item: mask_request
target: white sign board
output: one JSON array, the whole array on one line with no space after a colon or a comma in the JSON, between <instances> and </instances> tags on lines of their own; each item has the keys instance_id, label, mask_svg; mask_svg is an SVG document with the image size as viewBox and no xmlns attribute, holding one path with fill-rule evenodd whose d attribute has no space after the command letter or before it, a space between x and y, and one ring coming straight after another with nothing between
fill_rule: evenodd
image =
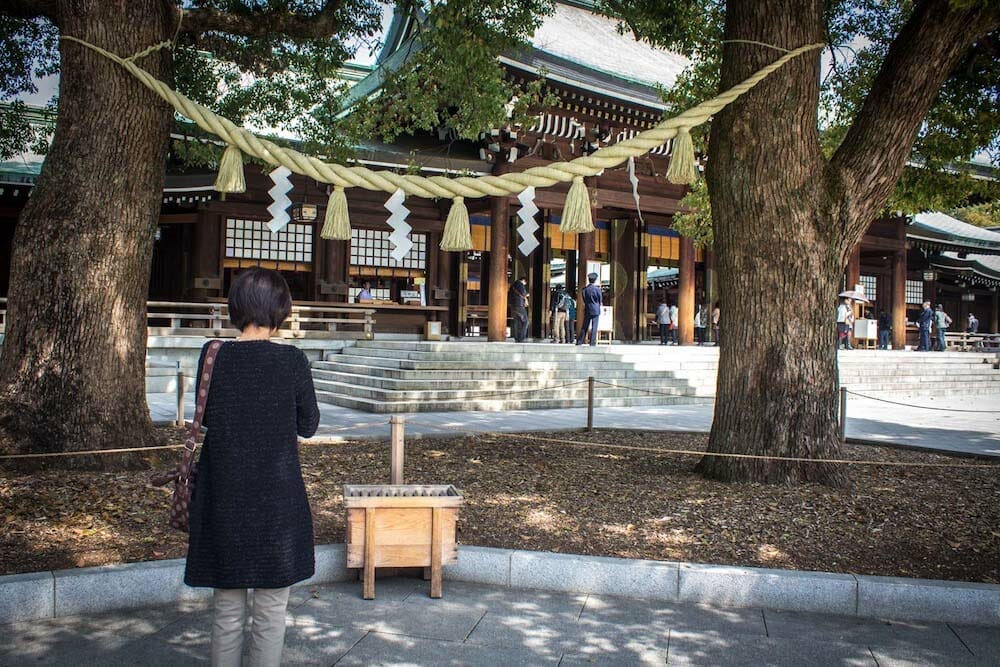
<instances>
[{"instance_id":1,"label":"white sign board","mask_svg":"<svg viewBox=\"0 0 1000 667\"><path fill-rule=\"evenodd\" d=\"M598 331L604 331L613 332L614 327L613 306L601 306L600 316L598 322Z\"/></svg>"}]
</instances>

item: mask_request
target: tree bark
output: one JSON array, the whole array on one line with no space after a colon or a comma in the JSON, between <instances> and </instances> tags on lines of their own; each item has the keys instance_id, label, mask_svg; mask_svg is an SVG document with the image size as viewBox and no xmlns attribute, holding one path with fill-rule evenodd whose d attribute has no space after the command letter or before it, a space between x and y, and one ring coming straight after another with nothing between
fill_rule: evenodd
<instances>
[{"instance_id":1,"label":"tree bark","mask_svg":"<svg viewBox=\"0 0 1000 667\"><path fill-rule=\"evenodd\" d=\"M60 110L54 138L38 181L18 222L13 245L7 331L0 367L0 440L8 452L74 451L153 444L153 431L145 396L146 306L153 240L161 205L165 155L172 116L170 109L120 67L75 42L61 42ZM57 13L61 34L77 37L124 56L168 38L174 25L166 4L160 0L59 0ZM141 64L157 77L172 81L169 53L162 50L145 58ZM71 465L118 466L126 459L107 456L71 461Z\"/></svg>"},{"instance_id":2,"label":"tree bark","mask_svg":"<svg viewBox=\"0 0 1000 667\"><path fill-rule=\"evenodd\" d=\"M841 273L850 252L887 199L911 149L919 125L943 80L976 36L956 29L962 22L988 32L989 24L968 24L977 10L951 11L947 0L929 0L919 3L889 53L869 99L834 159L827 164L820 150L817 127L819 53L792 61L713 119L710 139L708 168L724 327L720 356L716 407L708 452L804 458L805 462L729 458L706 455L696 467L701 473L722 480L780 483L817 482L841 487L849 481L844 467L812 461L839 457L834 309ZM724 39L751 40L787 49L823 41L823 0L728 0ZM728 88L774 59L777 52L762 45L729 42L724 45L720 87Z\"/></svg>"}]
</instances>

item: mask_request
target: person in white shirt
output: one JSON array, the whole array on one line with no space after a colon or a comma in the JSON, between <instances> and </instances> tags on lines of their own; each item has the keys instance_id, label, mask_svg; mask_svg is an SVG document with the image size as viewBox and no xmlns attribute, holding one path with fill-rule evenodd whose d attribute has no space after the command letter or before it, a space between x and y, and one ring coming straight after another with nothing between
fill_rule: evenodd
<instances>
[{"instance_id":1,"label":"person in white shirt","mask_svg":"<svg viewBox=\"0 0 1000 667\"><path fill-rule=\"evenodd\" d=\"M676 346L678 343L678 335L677 331L679 324L679 312L676 304L672 304L669 308L669 325L671 342Z\"/></svg>"},{"instance_id":2,"label":"person in white shirt","mask_svg":"<svg viewBox=\"0 0 1000 667\"><path fill-rule=\"evenodd\" d=\"M850 343L851 329L854 320L853 309L850 304L850 300L846 297L838 307L837 312L837 328L838 334L837 349L843 348L849 350L853 349Z\"/></svg>"},{"instance_id":3,"label":"person in white shirt","mask_svg":"<svg viewBox=\"0 0 1000 667\"><path fill-rule=\"evenodd\" d=\"M367 280L362 283L362 287L357 296L356 300L359 302L369 302L373 301L371 290L371 283Z\"/></svg>"},{"instance_id":4,"label":"person in white shirt","mask_svg":"<svg viewBox=\"0 0 1000 667\"><path fill-rule=\"evenodd\" d=\"M970 313L968 316L968 323L967 332L974 334L978 333L979 320L975 316L974 314Z\"/></svg>"}]
</instances>

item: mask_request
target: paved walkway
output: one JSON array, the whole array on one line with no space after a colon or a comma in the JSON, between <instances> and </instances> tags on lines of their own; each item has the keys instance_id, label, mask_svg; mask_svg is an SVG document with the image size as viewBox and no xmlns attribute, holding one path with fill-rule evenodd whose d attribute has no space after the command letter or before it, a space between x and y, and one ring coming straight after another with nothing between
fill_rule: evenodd
<instances>
[{"instance_id":1,"label":"paved walkway","mask_svg":"<svg viewBox=\"0 0 1000 667\"><path fill-rule=\"evenodd\" d=\"M890 400L924 407L909 407L851 396L848 405L848 437L944 451L1000 457L1000 393L976 396L894 398ZM420 413L407 416L406 436L410 438L476 432L517 432L582 428L586 425L586 410L582 408L525 411ZM661 430L709 431L714 409L712 405L676 405L667 406L595 409L595 426L606 428L637 428ZM362 437L389 438L388 415L379 415L321 403L321 424L317 437L355 438ZM165 421L173 419L176 413L176 398L171 394L148 394L152 418ZM193 416L193 402L188 391L187 418ZM955 412L955 410L993 411L989 412Z\"/></svg>"},{"instance_id":2,"label":"paved walkway","mask_svg":"<svg viewBox=\"0 0 1000 667\"><path fill-rule=\"evenodd\" d=\"M575 595L445 582L444 599L431 601L426 594L426 582L396 577L378 582L377 601L361 600L358 582L292 590L282 665L577 665L589 664L813 665L994 665L1000 663L1000 633L994 628L933 623L902 623L766 609L724 609L589 595ZM65 665L182 665L207 663L212 615L206 601L176 606L19 623L0 627L0 665L50 664Z\"/></svg>"}]
</instances>

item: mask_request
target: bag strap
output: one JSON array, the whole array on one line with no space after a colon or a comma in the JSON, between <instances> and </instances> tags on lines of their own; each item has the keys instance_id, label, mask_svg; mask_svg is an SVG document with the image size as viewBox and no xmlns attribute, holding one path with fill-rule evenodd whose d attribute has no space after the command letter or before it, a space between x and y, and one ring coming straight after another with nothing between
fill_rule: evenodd
<instances>
[{"instance_id":1,"label":"bag strap","mask_svg":"<svg viewBox=\"0 0 1000 667\"><path fill-rule=\"evenodd\" d=\"M221 340L214 340L209 343L203 363L196 401L195 413L184 446L184 452L178 481L186 485L189 479L194 460L194 456L200 436L201 427L206 407L215 361L222 344Z\"/></svg>"}]
</instances>

